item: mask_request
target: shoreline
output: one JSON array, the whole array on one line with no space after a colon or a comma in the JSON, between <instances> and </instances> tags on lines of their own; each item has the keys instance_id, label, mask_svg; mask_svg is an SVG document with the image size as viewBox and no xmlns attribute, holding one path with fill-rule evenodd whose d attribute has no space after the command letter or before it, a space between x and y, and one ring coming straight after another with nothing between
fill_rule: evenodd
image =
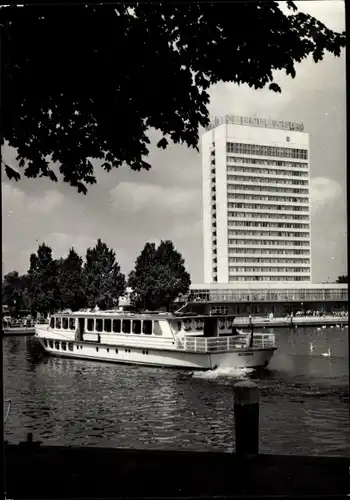
<instances>
[{"instance_id":1,"label":"shoreline","mask_svg":"<svg viewBox=\"0 0 350 500\"><path fill-rule=\"evenodd\" d=\"M315 326L319 327L326 326L334 326L338 325L341 326L348 325L348 317L325 316L321 317L311 316L305 316L301 317L297 316L292 318L274 318L272 319L260 317L251 317L251 324L249 317L235 318L235 325L244 328L249 328L251 325L260 328L284 328L288 327L292 328L297 327Z\"/></svg>"},{"instance_id":2,"label":"shoreline","mask_svg":"<svg viewBox=\"0 0 350 500\"><path fill-rule=\"evenodd\" d=\"M235 317L235 326L242 328L250 328L251 325L256 328L284 328L289 327L289 328L314 326L319 327L325 326L340 327L348 326L348 318L346 317L327 316L319 317L312 316L308 317L297 317L290 318L275 318L271 319L264 317L251 317L251 323L249 317ZM35 327L20 327L16 328L7 328L2 330L3 337L16 336L34 336L35 332Z\"/></svg>"}]
</instances>

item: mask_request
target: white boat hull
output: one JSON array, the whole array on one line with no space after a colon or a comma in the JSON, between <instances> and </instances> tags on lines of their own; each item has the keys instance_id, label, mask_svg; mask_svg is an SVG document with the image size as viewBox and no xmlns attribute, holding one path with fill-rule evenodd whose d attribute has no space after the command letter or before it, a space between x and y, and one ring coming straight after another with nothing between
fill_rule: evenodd
<instances>
[{"instance_id":1,"label":"white boat hull","mask_svg":"<svg viewBox=\"0 0 350 500\"><path fill-rule=\"evenodd\" d=\"M35 327L15 327L11 328L4 328L3 330L3 334L4 336L8 336L12 335L15 336L24 335L31 336L35 334Z\"/></svg>"},{"instance_id":2,"label":"white boat hull","mask_svg":"<svg viewBox=\"0 0 350 500\"><path fill-rule=\"evenodd\" d=\"M256 368L267 367L276 348L254 349L239 349L235 351L208 353L182 351L174 348L172 349L148 347L143 348L132 345L122 345L100 344L85 342L67 341L63 341L63 345L66 349L62 349L62 340L37 337L47 354L56 356L119 363L180 368L194 370L212 370L219 367L228 368Z\"/></svg>"}]
</instances>

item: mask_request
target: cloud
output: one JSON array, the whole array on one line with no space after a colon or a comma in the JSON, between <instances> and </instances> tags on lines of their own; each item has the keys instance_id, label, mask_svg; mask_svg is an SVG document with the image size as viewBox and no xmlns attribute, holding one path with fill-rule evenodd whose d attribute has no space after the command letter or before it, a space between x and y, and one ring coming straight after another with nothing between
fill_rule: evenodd
<instances>
[{"instance_id":1,"label":"cloud","mask_svg":"<svg viewBox=\"0 0 350 500\"><path fill-rule=\"evenodd\" d=\"M64 200L64 196L57 191L52 189L48 190L41 196L29 196L21 189L12 183L8 182L2 182L2 190L3 196L2 198L3 210L14 211L17 209L21 209L25 208L27 210L38 213L46 213L54 210L58 208Z\"/></svg>"},{"instance_id":2,"label":"cloud","mask_svg":"<svg viewBox=\"0 0 350 500\"><path fill-rule=\"evenodd\" d=\"M26 198L26 194L20 189L12 184L8 183L2 182L2 202L3 210L12 210L15 208L23 206L25 203Z\"/></svg>"},{"instance_id":3,"label":"cloud","mask_svg":"<svg viewBox=\"0 0 350 500\"><path fill-rule=\"evenodd\" d=\"M50 212L57 209L62 203L64 199L64 195L59 192L51 189L45 192L44 196L40 197L33 197L29 199L28 204L28 209L34 212L40 213L43 212Z\"/></svg>"},{"instance_id":4,"label":"cloud","mask_svg":"<svg viewBox=\"0 0 350 500\"><path fill-rule=\"evenodd\" d=\"M51 232L45 239L45 243L50 246L53 250L54 257L58 258L67 256L70 248L74 247L77 253L84 258L86 253L87 248L95 246L97 240L89 236L59 232Z\"/></svg>"},{"instance_id":5,"label":"cloud","mask_svg":"<svg viewBox=\"0 0 350 500\"><path fill-rule=\"evenodd\" d=\"M332 202L341 198L343 194L341 185L337 182L329 178L323 177L318 177L311 179L310 195L311 199L311 205L312 213L314 213L324 206L332 204Z\"/></svg>"},{"instance_id":6,"label":"cloud","mask_svg":"<svg viewBox=\"0 0 350 500\"><path fill-rule=\"evenodd\" d=\"M280 71L276 75L276 80L283 86L282 93L277 93L272 91L267 88L261 89L251 89L248 84L238 85L231 83L219 83L211 87L209 92L210 96L210 103L209 108L211 116L220 116L228 114L235 114L245 116L251 116L255 115L264 117L275 116L274 110L283 111L290 103L292 99L292 92L287 88L288 83L287 79Z\"/></svg>"},{"instance_id":7,"label":"cloud","mask_svg":"<svg viewBox=\"0 0 350 500\"><path fill-rule=\"evenodd\" d=\"M110 191L110 198L114 209L122 210L131 213L140 213L146 210L159 213L158 214L170 212L174 215L187 215L195 209L201 192L199 187L198 189L190 188L186 190L172 187L166 187L145 183L122 182Z\"/></svg>"}]
</instances>

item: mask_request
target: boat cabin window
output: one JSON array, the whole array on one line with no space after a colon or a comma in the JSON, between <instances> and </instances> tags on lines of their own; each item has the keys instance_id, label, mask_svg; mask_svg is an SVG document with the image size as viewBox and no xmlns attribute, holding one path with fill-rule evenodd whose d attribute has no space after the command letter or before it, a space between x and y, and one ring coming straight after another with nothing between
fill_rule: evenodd
<instances>
[{"instance_id":1,"label":"boat cabin window","mask_svg":"<svg viewBox=\"0 0 350 500\"><path fill-rule=\"evenodd\" d=\"M73 351L73 343L69 342L68 345L68 349L71 351Z\"/></svg>"},{"instance_id":2,"label":"boat cabin window","mask_svg":"<svg viewBox=\"0 0 350 500\"><path fill-rule=\"evenodd\" d=\"M177 321L177 327L178 331L181 331L182 327L182 324L180 320L178 323Z\"/></svg>"},{"instance_id":3,"label":"boat cabin window","mask_svg":"<svg viewBox=\"0 0 350 500\"><path fill-rule=\"evenodd\" d=\"M57 341L55 341L55 348L58 349L59 349L59 342Z\"/></svg>"},{"instance_id":4,"label":"boat cabin window","mask_svg":"<svg viewBox=\"0 0 350 500\"><path fill-rule=\"evenodd\" d=\"M61 317L56 317L56 327L57 329L61 329Z\"/></svg>"},{"instance_id":5,"label":"boat cabin window","mask_svg":"<svg viewBox=\"0 0 350 500\"><path fill-rule=\"evenodd\" d=\"M99 318L97 319L96 320L96 331L101 332L103 331L103 319Z\"/></svg>"},{"instance_id":6,"label":"boat cabin window","mask_svg":"<svg viewBox=\"0 0 350 500\"><path fill-rule=\"evenodd\" d=\"M93 331L94 329L94 319L90 318L88 318L87 323L87 330L89 331Z\"/></svg>"},{"instance_id":7,"label":"boat cabin window","mask_svg":"<svg viewBox=\"0 0 350 500\"><path fill-rule=\"evenodd\" d=\"M107 332L111 332L111 319L104 319L104 331Z\"/></svg>"},{"instance_id":8,"label":"boat cabin window","mask_svg":"<svg viewBox=\"0 0 350 500\"><path fill-rule=\"evenodd\" d=\"M203 330L204 326L204 322L201 320L199 319L194 321L194 326L197 331L199 331Z\"/></svg>"},{"instance_id":9,"label":"boat cabin window","mask_svg":"<svg viewBox=\"0 0 350 500\"><path fill-rule=\"evenodd\" d=\"M226 328L230 330L231 330L233 325L233 321L232 318L228 318L227 320L226 318Z\"/></svg>"},{"instance_id":10,"label":"boat cabin window","mask_svg":"<svg viewBox=\"0 0 350 500\"><path fill-rule=\"evenodd\" d=\"M213 337L217 336L217 319L214 317L208 317L204 322L204 337Z\"/></svg>"},{"instance_id":11,"label":"boat cabin window","mask_svg":"<svg viewBox=\"0 0 350 500\"><path fill-rule=\"evenodd\" d=\"M69 329L71 330L75 330L75 318L69 318Z\"/></svg>"},{"instance_id":12,"label":"boat cabin window","mask_svg":"<svg viewBox=\"0 0 350 500\"><path fill-rule=\"evenodd\" d=\"M50 327L53 328L54 328L55 319L56 318L52 317L50 319Z\"/></svg>"},{"instance_id":13,"label":"boat cabin window","mask_svg":"<svg viewBox=\"0 0 350 500\"><path fill-rule=\"evenodd\" d=\"M63 317L62 320L62 328L64 329L68 329L68 319L67 317Z\"/></svg>"},{"instance_id":14,"label":"boat cabin window","mask_svg":"<svg viewBox=\"0 0 350 500\"><path fill-rule=\"evenodd\" d=\"M125 333L129 334L131 330L131 320L129 320L125 319L124 321L123 319L123 333Z\"/></svg>"},{"instance_id":15,"label":"boat cabin window","mask_svg":"<svg viewBox=\"0 0 350 500\"><path fill-rule=\"evenodd\" d=\"M158 335L161 336L162 334L162 332L158 321L155 321L154 324L154 335Z\"/></svg>"},{"instance_id":16,"label":"boat cabin window","mask_svg":"<svg viewBox=\"0 0 350 500\"><path fill-rule=\"evenodd\" d=\"M65 350L66 352L66 342L62 342L61 345L62 350Z\"/></svg>"},{"instance_id":17,"label":"boat cabin window","mask_svg":"<svg viewBox=\"0 0 350 500\"><path fill-rule=\"evenodd\" d=\"M183 322L184 328L184 330L187 331L191 331L192 329L192 321L190 320L186 320Z\"/></svg>"},{"instance_id":18,"label":"boat cabin window","mask_svg":"<svg viewBox=\"0 0 350 500\"><path fill-rule=\"evenodd\" d=\"M49 340L49 347L52 348L53 348L53 341L51 340Z\"/></svg>"},{"instance_id":19,"label":"boat cabin window","mask_svg":"<svg viewBox=\"0 0 350 500\"><path fill-rule=\"evenodd\" d=\"M120 333L121 331L121 320L119 319L114 319L113 322L113 332L116 333Z\"/></svg>"},{"instance_id":20,"label":"boat cabin window","mask_svg":"<svg viewBox=\"0 0 350 500\"><path fill-rule=\"evenodd\" d=\"M134 334L140 334L141 332L141 320L133 320L133 324L132 325L133 329L132 330Z\"/></svg>"},{"instance_id":21,"label":"boat cabin window","mask_svg":"<svg viewBox=\"0 0 350 500\"><path fill-rule=\"evenodd\" d=\"M150 320L143 320L143 325L142 330L143 334L148 335L152 335L152 321Z\"/></svg>"},{"instance_id":22,"label":"boat cabin window","mask_svg":"<svg viewBox=\"0 0 350 500\"><path fill-rule=\"evenodd\" d=\"M226 323L224 318L223 320L221 319L219 319L218 322L218 326L219 330L224 330L226 326L225 323Z\"/></svg>"}]
</instances>

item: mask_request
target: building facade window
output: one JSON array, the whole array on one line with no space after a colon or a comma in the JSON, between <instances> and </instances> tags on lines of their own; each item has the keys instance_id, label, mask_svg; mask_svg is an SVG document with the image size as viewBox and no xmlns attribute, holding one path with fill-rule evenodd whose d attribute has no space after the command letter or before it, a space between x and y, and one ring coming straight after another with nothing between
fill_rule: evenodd
<instances>
[{"instance_id":1,"label":"building facade window","mask_svg":"<svg viewBox=\"0 0 350 500\"><path fill-rule=\"evenodd\" d=\"M308 169L308 162L300 162L288 161L265 159L258 159L228 155L227 158L227 162L230 163L251 164L255 165L268 166L280 167L294 169Z\"/></svg>"},{"instance_id":2,"label":"building facade window","mask_svg":"<svg viewBox=\"0 0 350 500\"><path fill-rule=\"evenodd\" d=\"M207 197L203 202L203 208L208 212L205 221L205 241L210 247L204 259L212 282L259 281L274 282L311 281L310 208L310 186L308 140L307 133L286 132L273 130L264 132L264 144L255 144L256 130L248 126L228 124L218 132L221 140L216 140L216 127L205 133L203 165L203 187ZM232 139L234 137L242 137L242 143ZM216 144L215 154L213 153L212 142Z\"/></svg>"},{"instance_id":3,"label":"building facade window","mask_svg":"<svg viewBox=\"0 0 350 500\"><path fill-rule=\"evenodd\" d=\"M299 149L282 147L278 147L265 145L245 144L241 143L227 142L227 152L241 154L256 156L284 157L287 158L303 159L307 160L308 156L308 151L305 149Z\"/></svg>"}]
</instances>

